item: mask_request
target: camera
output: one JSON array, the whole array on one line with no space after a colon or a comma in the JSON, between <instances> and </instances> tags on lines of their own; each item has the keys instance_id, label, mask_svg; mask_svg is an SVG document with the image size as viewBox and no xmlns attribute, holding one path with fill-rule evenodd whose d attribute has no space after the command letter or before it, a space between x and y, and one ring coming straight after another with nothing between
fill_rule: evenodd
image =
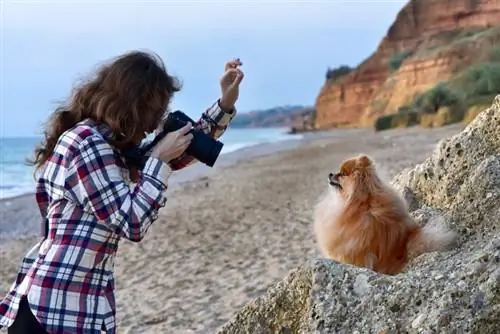
<instances>
[{"instance_id":1,"label":"camera","mask_svg":"<svg viewBox=\"0 0 500 334\"><path fill-rule=\"evenodd\" d=\"M168 114L161 131L151 142L144 146L131 148L122 151L129 164L142 168L144 157L153 147L169 133L178 130L188 123L194 124L197 123L180 110L177 110ZM193 134L193 139L185 152L189 155L208 166L213 167L220 154L224 144L205 133L202 130L193 128L189 133Z\"/></svg>"},{"instance_id":2,"label":"camera","mask_svg":"<svg viewBox=\"0 0 500 334\"><path fill-rule=\"evenodd\" d=\"M194 136L190 144L186 150L186 153L203 163L211 167L214 165L223 147L223 143L213 138L199 129L193 129L189 132ZM189 122L195 125L195 121L191 119L181 111L178 110L169 114L166 120L162 131L158 136L164 137L167 133L175 131L183 127Z\"/></svg>"}]
</instances>

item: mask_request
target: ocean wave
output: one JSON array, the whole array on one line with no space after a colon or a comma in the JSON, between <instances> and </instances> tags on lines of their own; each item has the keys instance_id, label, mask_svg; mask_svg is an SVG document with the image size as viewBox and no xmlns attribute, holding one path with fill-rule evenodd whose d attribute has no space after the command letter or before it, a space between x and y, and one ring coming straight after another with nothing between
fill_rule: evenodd
<instances>
[{"instance_id":1,"label":"ocean wave","mask_svg":"<svg viewBox=\"0 0 500 334\"><path fill-rule=\"evenodd\" d=\"M12 198L15 197L19 196L33 193L35 188L34 184L25 184L23 185L0 185L0 199Z\"/></svg>"},{"instance_id":2,"label":"ocean wave","mask_svg":"<svg viewBox=\"0 0 500 334\"><path fill-rule=\"evenodd\" d=\"M258 145L267 144L277 143L282 141L293 140L298 140L303 139L303 135L299 134L292 134L294 135L284 133L270 138L258 138L254 140L243 142L231 143L225 144L221 152L221 155L231 153L243 149L253 147Z\"/></svg>"},{"instance_id":3,"label":"ocean wave","mask_svg":"<svg viewBox=\"0 0 500 334\"><path fill-rule=\"evenodd\" d=\"M1 152L3 155L0 161L0 199L16 197L22 195L33 193L35 189L35 183L33 177L33 169L24 163L25 156L32 150L32 146L26 145L10 152ZM299 134L290 135L286 133L286 129L235 129L226 133L220 140L225 143L221 153L222 155L259 145L275 143L288 140L299 140L304 137Z\"/></svg>"},{"instance_id":4,"label":"ocean wave","mask_svg":"<svg viewBox=\"0 0 500 334\"><path fill-rule=\"evenodd\" d=\"M0 164L0 199L15 197L35 192L35 181L33 177L33 170L32 168L21 163L13 164L6 164L2 161Z\"/></svg>"}]
</instances>

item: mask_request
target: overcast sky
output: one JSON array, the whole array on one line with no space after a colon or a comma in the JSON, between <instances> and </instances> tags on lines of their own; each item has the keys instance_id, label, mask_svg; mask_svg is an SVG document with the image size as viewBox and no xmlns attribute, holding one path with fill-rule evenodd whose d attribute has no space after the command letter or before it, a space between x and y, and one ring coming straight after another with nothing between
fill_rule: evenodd
<instances>
[{"instance_id":1,"label":"overcast sky","mask_svg":"<svg viewBox=\"0 0 500 334\"><path fill-rule=\"evenodd\" d=\"M372 53L406 1L401 0L383 1L368 0L328 1L144 1L19 1L1 0L1 17L0 136L32 136L40 133L40 125L52 111L57 101L66 98L74 82L91 71L99 62L133 49L152 50L164 59L168 71L182 79L183 89L174 99L173 108L182 109L194 118L219 96L218 80L225 61L233 57L240 57L244 64L245 77L238 106L239 110L245 111L289 104L312 105L324 80L326 69L343 64L356 65Z\"/></svg>"}]
</instances>

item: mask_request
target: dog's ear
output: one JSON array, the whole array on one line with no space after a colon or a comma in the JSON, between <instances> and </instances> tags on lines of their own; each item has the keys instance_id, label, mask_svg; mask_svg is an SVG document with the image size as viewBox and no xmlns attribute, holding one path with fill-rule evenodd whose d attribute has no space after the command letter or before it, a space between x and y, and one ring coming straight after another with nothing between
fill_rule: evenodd
<instances>
[{"instance_id":1,"label":"dog's ear","mask_svg":"<svg viewBox=\"0 0 500 334\"><path fill-rule=\"evenodd\" d=\"M358 161L358 165L363 168L368 167L372 165L372 161L371 158L364 154L363 154L359 156L357 160Z\"/></svg>"}]
</instances>

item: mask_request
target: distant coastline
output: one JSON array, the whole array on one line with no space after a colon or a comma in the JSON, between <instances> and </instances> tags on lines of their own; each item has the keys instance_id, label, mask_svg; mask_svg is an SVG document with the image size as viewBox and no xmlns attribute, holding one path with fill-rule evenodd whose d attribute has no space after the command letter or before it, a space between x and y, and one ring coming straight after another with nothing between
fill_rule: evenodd
<instances>
[{"instance_id":1,"label":"distant coastline","mask_svg":"<svg viewBox=\"0 0 500 334\"><path fill-rule=\"evenodd\" d=\"M298 122L300 123L304 116L311 114L313 108L309 106L299 105L291 105L287 106L274 107L273 108L251 111L239 114L237 118L235 118L231 124L232 127L237 128L257 128L280 127L285 127L289 129L296 128Z\"/></svg>"}]
</instances>

